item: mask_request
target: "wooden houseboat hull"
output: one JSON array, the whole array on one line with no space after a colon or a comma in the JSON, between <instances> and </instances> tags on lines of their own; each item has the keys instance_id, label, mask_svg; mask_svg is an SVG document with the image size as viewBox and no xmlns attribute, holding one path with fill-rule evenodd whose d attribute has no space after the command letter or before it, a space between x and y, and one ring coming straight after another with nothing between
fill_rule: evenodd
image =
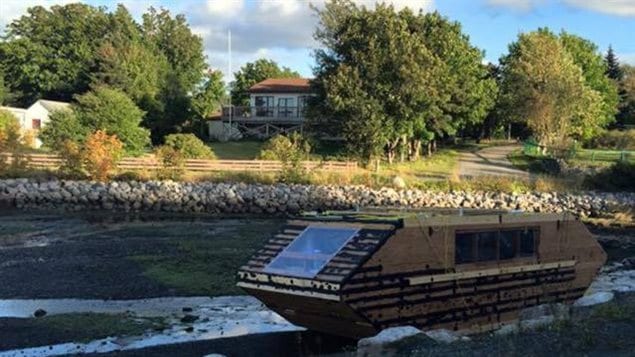
<instances>
[{"instance_id":1,"label":"wooden houseboat hull","mask_svg":"<svg viewBox=\"0 0 635 357\"><path fill-rule=\"evenodd\" d=\"M335 221L326 222L306 220L292 221L238 272L238 285L294 324L325 333L355 338L371 336L388 327L410 325L426 330L442 328L458 331L485 331L517 320L521 309L547 303L571 303L583 295L606 259L605 253L582 223L567 215L498 215L476 216L436 216L428 217L412 216L393 222L370 222L366 220L341 222ZM306 228L316 226L354 227L359 230L316 276L310 278L268 273L267 266Z\"/></svg>"}]
</instances>

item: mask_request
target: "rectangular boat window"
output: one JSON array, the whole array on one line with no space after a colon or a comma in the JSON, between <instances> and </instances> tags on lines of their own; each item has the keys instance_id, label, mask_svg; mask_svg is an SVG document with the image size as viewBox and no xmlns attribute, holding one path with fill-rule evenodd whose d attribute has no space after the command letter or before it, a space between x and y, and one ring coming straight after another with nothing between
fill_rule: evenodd
<instances>
[{"instance_id":1,"label":"rectangular boat window","mask_svg":"<svg viewBox=\"0 0 635 357\"><path fill-rule=\"evenodd\" d=\"M280 253L274 259L264 270L265 272L299 277L312 278L316 276L334 255L335 256L358 231L356 228L308 227L297 237Z\"/></svg>"},{"instance_id":2,"label":"rectangular boat window","mask_svg":"<svg viewBox=\"0 0 635 357\"><path fill-rule=\"evenodd\" d=\"M505 230L500 232L499 249L499 260L511 259L516 256L516 241L519 234L519 230Z\"/></svg>"},{"instance_id":3,"label":"rectangular boat window","mask_svg":"<svg viewBox=\"0 0 635 357\"><path fill-rule=\"evenodd\" d=\"M455 236L455 264L475 262L498 261L511 259L519 257L530 257L535 255L537 250L538 227L528 228L508 229L489 231L463 232L457 232Z\"/></svg>"},{"instance_id":4,"label":"rectangular boat window","mask_svg":"<svg viewBox=\"0 0 635 357\"><path fill-rule=\"evenodd\" d=\"M457 233L455 237L455 262L458 264L471 262L475 261L475 249L476 233Z\"/></svg>"},{"instance_id":5,"label":"rectangular boat window","mask_svg":"<svg viewBox=\"0 0 635 357\"><path fill-rule=\"evenodd\" d=\"M530 229L527 229L520 232L520 256L532 256L535 252L535 247L534 230Z\"/></svg>"},{"instance_id":6,"label":"rectangular boat window","mask_svg":"<svg viewBox=\"0 0 635 357\"><path fill-rule=\"evenodd\" d=\"M489 231L485 232L478 232L478 245L477 249L479 261L488 261L497 259L497 248L498 232L494 231Z\"/></svg>"}]
</instances>

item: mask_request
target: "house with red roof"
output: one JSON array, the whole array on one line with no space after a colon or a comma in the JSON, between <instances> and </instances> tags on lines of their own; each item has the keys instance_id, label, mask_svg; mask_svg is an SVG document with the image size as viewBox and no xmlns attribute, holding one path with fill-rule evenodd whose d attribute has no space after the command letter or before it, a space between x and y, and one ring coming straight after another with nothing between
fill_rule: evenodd
<instances>
[{"instance_id":1,"label":"house with red roof","mask_svg":"<svg viewBox=\"0 0 635 357\"><path fill-rule=\"evenodd\" d=\"M265 138L278 134L285 134L295 131L302 131L305 119L306 109L309 98L313 95L309 78L268 78L250 87L248 91L250 97L248 106L232 106L224 107L221 118L225 129L228 125L239 130L242 136L251 136Z\"/></svg>"}]
</instances>

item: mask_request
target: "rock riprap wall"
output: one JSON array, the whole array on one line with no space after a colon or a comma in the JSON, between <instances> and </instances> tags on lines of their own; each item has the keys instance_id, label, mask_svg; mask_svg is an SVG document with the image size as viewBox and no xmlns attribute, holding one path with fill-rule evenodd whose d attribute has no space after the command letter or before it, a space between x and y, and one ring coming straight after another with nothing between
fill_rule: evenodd
<instances>
[{"instance_id":1,"label":"rock riprap wall","mask_svg":"<svg viewBox=\"0 0 635 357\"><path fill-rule=\"evenodd\" d=\"M468 192L460 191L446 192L411 190L396 190L392 188L372 189L362 186L322 186L278 184L270 185L235 183L215 183L201 182L197 183L162 181L139 182L135 181L102 183L86 181L40 181L25 179L0 180L0 200L5 204L25 209L38 208L49 209L84 210L88 209L228 213L259 213L272 214L295 213L301 210L334 209L349 209L357 207L382 206L433 207L454 207L521 210L533 212L558 212L567 211L584 216L596 216L616 210L635 206L635 193L549 193L539 192L517 193L485 192Z\"/></svg>"}]
</instances>

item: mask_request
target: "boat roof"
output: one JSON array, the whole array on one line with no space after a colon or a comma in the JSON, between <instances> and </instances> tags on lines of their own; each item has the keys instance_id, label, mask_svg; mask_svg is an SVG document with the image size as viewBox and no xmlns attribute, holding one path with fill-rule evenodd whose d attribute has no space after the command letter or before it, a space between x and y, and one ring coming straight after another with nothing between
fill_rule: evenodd
<instances>
[{"instance_id":1,"label":"boat roof","mask_svg":"<svg viewBox=\"0 0 635 357\"><path fill-rule=\"evenodd\" d=\"M304 277L310 280L315 280L335 283L344 281L355 269L366 261L400 226L399 221L391 220L338 220L336 225L331 221L313 218L291 220L253 256L241 269L244 272L256 274L260 273L271 274L266 268L287 247L308 228L325 227L350 228L356 229L355 234L329 259L321 270L314 277ZM274 274L285 276L284 272Z\"/></svg>"},{"instance_id":2,"label":"boat roof","mask_svg":"<svg viewBox=\"0 0 635 357\"><path fill-rule=\"evenodd\" d=\"M401 210L393 211L384 209L380 211L367 210L361 211L333 211L317 213L307 213L301 217L288 221L286 225L259 250L252 257L240 270L254 278L272 275L287 277L297 280L305 280L310 288L310 281L320 281L332 283L341 283L354 273L355 269L363 264L400 228L409 227L486 224L543 222L567 219L571 219L572 215L560 214L543 214L486 210L433 209L412 211ZM300 236L310 228L319 228L321 227L346 230L348 228L354 228L355 232L335 254L329 257L318 273L308 276L300 276L282 271L271 271L270 264Z\"/></svg>"}]
</instances>

